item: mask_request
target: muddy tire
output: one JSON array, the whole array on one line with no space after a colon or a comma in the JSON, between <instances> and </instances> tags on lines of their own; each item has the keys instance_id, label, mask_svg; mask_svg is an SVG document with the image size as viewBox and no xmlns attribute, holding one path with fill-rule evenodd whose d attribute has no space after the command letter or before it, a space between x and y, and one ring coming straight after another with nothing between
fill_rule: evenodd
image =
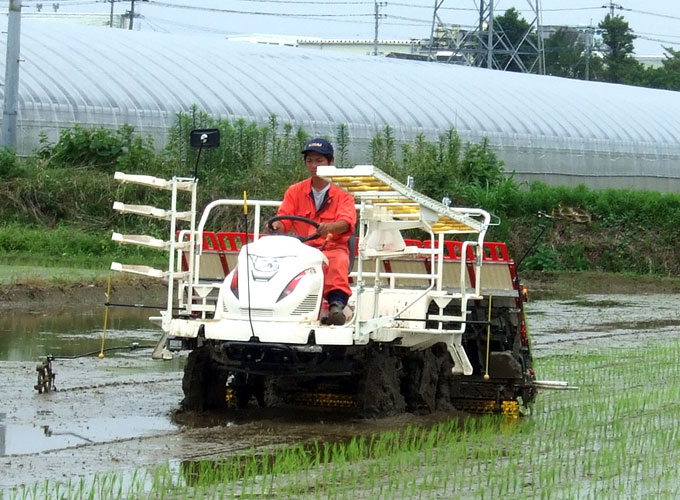
<instances>
[{"instance_id":1,"label":"muddy tire","mask_svg":"<svg viewBox=\"0 0 680 500\"><path fill-rule=\"evenodd\" d=\"M256 399L258 406L265 407L265 379L261 376L251 375L243 373L235 373L233 378L229 383L229 387L233 389L235 404L238 409L247 409L253 397Z\"/></svg>"},{"instance_id":2,"label":"muddy tire","mask_svg":"<svg viewBox=\"0 0 680 500\"><path fill-rule=\"evenodd\" d=\"M182 408L186 410L201 411L219 409L226 407L226 390L227 372L220 368L216 353L211 345L207 344L191 352L188 357L183 376L182 387L185 396L181 404Z\"/></svg>"},{"instance_id":3,"label":"muddy tire","mask_svg":"<svg viewBox=\"0 0 680 500\"><path fill-rule=\"evenodd\" d=\"M444 344L438 344L430 348L422 351L411 352L403 357L404 375L402 385L402 390L407 406L407 411L414 413L431 413L438 410L447 410L451 408L449 385L451 381L451 366L450 357Z\"/></svg>"},{"instance_id":4,"label":"muddy tire","mask_svg":"<svg viewBox=\"0 0 680 500\"><path fill-rule=\"evenodd\" d=\"M370 418L383 417L403 413L406 409L406 402L401 392L401 383L403 367L400 357L396 355L393 348L374 346L367 349L363 362L363 370L357 395L358 413L361 417Z\"/></svg>"}]
</instances>

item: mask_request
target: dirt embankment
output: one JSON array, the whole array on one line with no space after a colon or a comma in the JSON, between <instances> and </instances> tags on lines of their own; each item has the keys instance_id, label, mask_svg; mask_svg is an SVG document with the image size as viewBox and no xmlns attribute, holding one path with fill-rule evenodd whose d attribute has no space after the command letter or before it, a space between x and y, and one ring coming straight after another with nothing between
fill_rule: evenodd
<instances>
[{"instance_id":1,"label":"dirt embankment","mask_svg":"<svg viewBox=\"0 0 680 500\"><path fill-rule=\"evenodd\" d=\"M641 276L591 272L571 272L549 273L533 271L520 274L522 283L528 289L530 299L534 300L558 298L566 299L586 294L625 294L680 293L680 277L663 277L647 275Z\"/></svg>"},{"instance_id":2,"label":"dirt embankment","mask_svg":"<svg viewBox=\"0 0 680 500\"><path fill-rule=\"evenodd\" d=\"M32 309L38 304L43 308L56 309L77 305L82 307L103 305L106 301L108 284L106 280L86 281L76 281L69 283L57 283L46 281L32 280L28 282L20 282L7 285L0 285L0 310L7 309L17 310ZM110 303L117 303L159 305L163 306L166 302L167 288L165 282L158 280L136 279L114 279L111 284L110 297Z\"/></svg>"},{"instance_id":3,"label":"dirt embankment","mask_svg":"<svg viewBox=\"0 0 680 500\"><path fill-rule=\"evenodd\" d=\"M641 276L588 272L563 272L557 273L527 272L521 274L522 284L528 289L530 298L534 300L554 298L568 298L586 294L621 294L680 293L680 278L676 277ZM74 305L85 306L103 305L106 301L107 285L106 280L86 281L76 281L69 283L57 283L46 281L31 280L7 285L0 285L0 310L7 309L19 310L33 308L38 304L44 308L60 308ZM165 283L159 280L145 279L131 279L126 277L112 280L110 303L161 305L166 304L167 290Z\"/></svg>"}]
</instances>

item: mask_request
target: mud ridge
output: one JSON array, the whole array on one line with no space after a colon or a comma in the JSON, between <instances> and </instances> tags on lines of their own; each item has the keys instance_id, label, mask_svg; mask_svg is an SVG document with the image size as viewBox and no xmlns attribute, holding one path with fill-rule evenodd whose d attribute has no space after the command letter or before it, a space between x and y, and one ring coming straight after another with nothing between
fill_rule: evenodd
<instances>
[{"instance_id":1,"label":"mud ridge","mask_svg":"<svg viewBox=\"0 0 680 500\"><path fill-rule=\"evenodd\" d=\"M37 308L51 310L69 307L85 308L95 306L102 306L106 303L107 281L83 282L77 282L65 284L58 284L47 282L20 283L8 285L0 285L0 310L33 310ZM164 282L138 279L119 279L112 282L110 302L115 303L161 305L165 304L167 297L167 286Z\"/></svg>"}]
</instances>

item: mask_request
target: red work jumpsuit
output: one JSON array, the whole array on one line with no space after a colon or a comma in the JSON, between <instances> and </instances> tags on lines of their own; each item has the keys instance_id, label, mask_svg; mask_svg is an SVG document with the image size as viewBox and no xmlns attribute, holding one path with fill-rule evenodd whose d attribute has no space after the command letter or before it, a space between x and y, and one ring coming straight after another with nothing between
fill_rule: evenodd
<instances>
[{"instance_id":1,"label":"red work jumpsuit","mask_svg":"<svg viewBox=\"0 0 680 500\"><path fill-rule=\"evenodd\" d=\"M331 184L318 211L316 209L311 184L311 177L290 186L286 191L282 204L278 211L278 215L292 215L305 217L320 223L330 223L342 220L347 222L351 228L341 235L335 234L333 238L327 242L323 252L329 260L329 266L324 268L324 297L332 290L340 290L350 296L351 292L348 279L349 257L348 241L354 230L356 222L356 211L354 197L335 185ZM305 223L287 220L283 220L286 234L292 227L296 235L307 236L314 233L315 227ZM305 242L312 247L320 248L326 240L324 236Z\"/></svg>"}]
</instances>

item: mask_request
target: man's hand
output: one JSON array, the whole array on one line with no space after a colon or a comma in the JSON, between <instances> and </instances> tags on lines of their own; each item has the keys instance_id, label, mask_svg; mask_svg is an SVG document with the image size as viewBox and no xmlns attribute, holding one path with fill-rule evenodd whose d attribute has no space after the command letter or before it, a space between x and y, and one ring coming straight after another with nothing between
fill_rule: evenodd
<instances>
[{"instance_id":1,"label":"man's hand","mask_svg":"<svg viewBox=\"0 0 680 500\"><path fill-rule=\"evenodd\" d=\"M273 231L275 233L280 233L284 232L285 228L284 223L280 221L276 221L272 223Z\"/></svg>"},{"instance_id":2,"label":"man's hand","mask_svg":"<svg viewBox=\"0 0 680 500\"><path fill-rule=\"evenodd\" d=\"M336 221L338 222L326 223L320 223L318 227L317 231L321 236L325 236L330 233L335 234L343 234L349 230L349 224L345 221Z\"/></svg>"}]
</instances>

